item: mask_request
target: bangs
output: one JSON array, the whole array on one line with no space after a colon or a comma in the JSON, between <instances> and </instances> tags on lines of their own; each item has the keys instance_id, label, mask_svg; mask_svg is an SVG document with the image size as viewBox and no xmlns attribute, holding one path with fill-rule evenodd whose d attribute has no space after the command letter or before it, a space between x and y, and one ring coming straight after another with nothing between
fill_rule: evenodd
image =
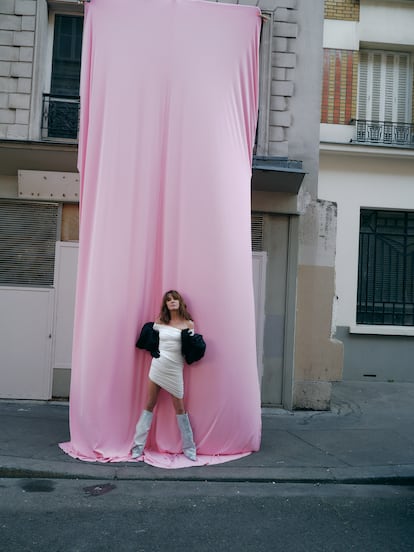
<instances>
[{"instance_id":1,"label":"bangs","mask_svg":"<svg viewBox=\"0 0 414 552\"><path fill-rule=\"evenodd\" d=\"M180 300L178 301L182 302L182 298L180 294L177 291L173 290L169 290L165 295L165 300L167 300L171 298L175 300Z\"/></svg>"}]
</instances>

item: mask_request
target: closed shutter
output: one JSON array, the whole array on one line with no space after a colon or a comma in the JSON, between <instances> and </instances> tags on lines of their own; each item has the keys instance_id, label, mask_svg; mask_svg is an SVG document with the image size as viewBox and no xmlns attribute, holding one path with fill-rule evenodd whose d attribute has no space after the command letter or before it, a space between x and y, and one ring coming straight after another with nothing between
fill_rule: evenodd
<instances>
[{"instance_id":1,"label":"closed shutter","mask_svg":"<svg viewBox=\"0 0 414 552\"><path fill-rule=\"evenodd\" d=\"M358 119L368 120L367 111L368 85L368 53L361 50L359 61L359 72L358 95Z\"/></svg>"},{"instance_id":2,"label":"closed shutter","mask_svg":"<svg viewBox=\"0 0 414 552\"><path fill-rule=\"evenodd\" d=\"M410 121L411 80L410 55L406 53L360 51L358 98L358 119L377 121L395 122L406 123Z\"/></svg>"},{"instance_id":3,"label":"closed shutter","mask_svg":"<svg viewBox=\"0 0 414 552\"><path fill-rule=\"evenodd\" d=\"M0 285L9 286L44 287L52 286L54 281L55 246L57 239L59 206L55 204L18 201L0 200Z\"/></svg>"}]
</instances>

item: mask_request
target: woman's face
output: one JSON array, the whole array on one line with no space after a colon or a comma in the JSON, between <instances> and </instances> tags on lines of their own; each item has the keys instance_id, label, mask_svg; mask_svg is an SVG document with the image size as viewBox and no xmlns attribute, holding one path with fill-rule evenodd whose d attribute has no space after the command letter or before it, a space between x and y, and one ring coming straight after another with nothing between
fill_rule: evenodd
<instances>
[{"instance_id":1,"label":"woman's face","mask_svg":"<svg viewBox=\"0 0 414 552\"><path fill-rule=\"evenodd\" d=\"M177 299L176 299L170 295L168 295L166 300L166 304L167 308L170 312L173 311L178 311L180 306L180 301Z\"/></svg>"}]
</instances>

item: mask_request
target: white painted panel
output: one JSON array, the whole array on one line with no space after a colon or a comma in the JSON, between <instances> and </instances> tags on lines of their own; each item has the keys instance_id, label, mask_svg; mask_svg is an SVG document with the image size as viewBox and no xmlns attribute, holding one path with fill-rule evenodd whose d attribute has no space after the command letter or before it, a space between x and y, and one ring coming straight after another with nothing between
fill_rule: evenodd
<instances>
[{"instance_id":1,"label":"white painted panel","mask_svg":"<svg viewBox=\"0 0 414 552\"><path fill-rule=\"evenodd\" d=\"M346 143L347 144L351 142L351 140L355 138L355 125L344 125L334 124L320 123L320 141L323 142Z\"/></svg>"},{"instance_id":2,"label":"white painted panel","mask_svg":"<svg viewBox=\"0 0 414 552\"><path fill-rule=\"evenodd\" d=\"M78 243L66 242L58 242L56 246L55 285L56 290L55 311L55 321L53 365L54 368L71 368L72 343L73 335L74 315L78 253Z\"/></svg>"},{"instance_id":3,"label":"white painted panel","mask_svg":"<svg viewBox=\"0 0 414 552\"><path fill-rule=\"evenodd\" d=\"M0 287L0 368L0 398L29 399L51 399L51 329L53 313L53 300L54 290L50 288L22 288Z\"/></svg>"},{"instance_id":4,"label":"white painted panel","mask_svg":"<svg viewBox=\"0 0 414 552\"><path fill-rule=\"evenodd\" d=\"M79 199L79 185L80 178L78 173L43 171L18 170L18 194L20 199L36 199L66 202L77 202Z\"/></svg>"},{"instance_id":5,"label":"white painted panel","mask_svg":"<svg viewBox=\"0 0 414 552\"><path fill-rule=\"evenodd\" d=\"M354 50L359 50L358 27L358 22L350 21L334 20L324 19L323 46L325 48L337 49Z\"/></svg>"},{"instance_id":6,"label":"white painted panel","mask_svg":"<svg viewBox=\"0 0 414 552\"><path fill-rule=\"evenodd\" d=\"M263 350L264 330L265 308L265 292L266 266L267 256L266 252L253 252L253 281L254 289L255 311L257 359L259 382L261 382L263 371Z\"/></svg>"},{"instance_id":7,"label":"white painted panel","mask_svg":"<svg viewBox=\"0 0 414 552\"><path fill-rule=\"evenodd\" d=\"M386 45L391 44L396 46L401 45L403 50L408 50L407 46L414 45L414 11L412 7L413 2L399 2L390 0L381 2L377 0L365 0L360 7L359 40L366 43L373 43Z\"/></svg>"}]
</instances>

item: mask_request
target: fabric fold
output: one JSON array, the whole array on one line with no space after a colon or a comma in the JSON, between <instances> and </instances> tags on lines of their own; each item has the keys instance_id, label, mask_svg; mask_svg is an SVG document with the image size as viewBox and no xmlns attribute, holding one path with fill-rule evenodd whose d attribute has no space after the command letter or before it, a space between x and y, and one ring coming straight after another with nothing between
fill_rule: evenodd
<instances>
[{"instance_id":1,"label":"fabric fold","mask_svg":"<svg viewBox=\"0 0 414 552\"><path fill-rule=\"evenodd\" d=\"M259 34L261 21L258 8L193 0L92 0L85 8L81 88L81 117L79 151L81 186L80 242L70 398L70 442L60 445L66 453L86 461L128 461L136 421L144 407L150 355L134 347L143 322L157 317L162 295L168 289L176 289L183 294L198 330L207 342L207 354L200 362L184 367L185 404L191 418L199 459L195 465L219 463L259 450L261 429L260 400L256 361L254 308L250 232L250 194L251 162L257 116ZM192 465L181 453L180 438L170 398L161 391L144 458L149 464L170 468Z\"/></svg>"}]
</instances>

